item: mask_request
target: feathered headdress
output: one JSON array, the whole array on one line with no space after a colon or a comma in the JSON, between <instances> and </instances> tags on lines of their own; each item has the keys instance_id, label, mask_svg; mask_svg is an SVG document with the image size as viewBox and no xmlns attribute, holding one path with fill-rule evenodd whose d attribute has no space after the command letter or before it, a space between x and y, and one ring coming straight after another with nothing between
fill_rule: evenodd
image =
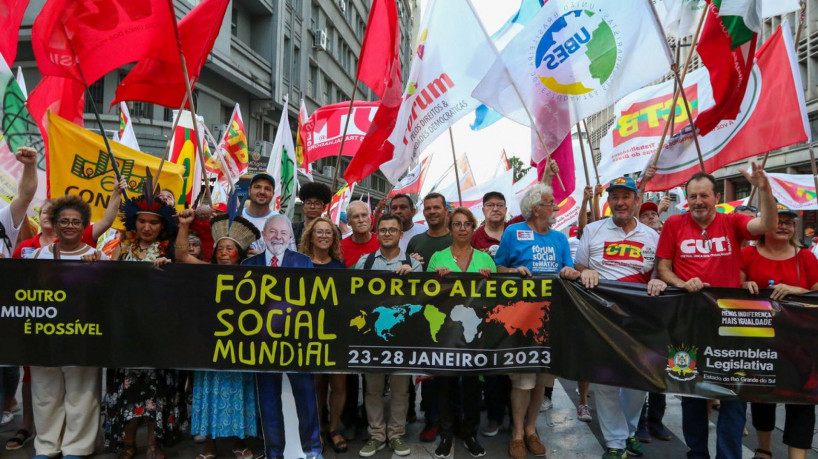
<instances>
[{"instance_id":1,"label":"feathered headdress","mask_svg":"<svg viewBox=\"0 0 818 459\"><path fill-rule=\"evenodd\" d=\"M240 211L244 205L244 200L239 201L237 193L235 190L228 196L227 207L227 212L213 217L211 220L211 233L216 245L220 239L228 238L236 242L243 251L246 251L250 245L261 237L260 233L253 223L239 215Z\"/></svg>"},{"instance_id":2,"label":"feathered headdress","mask_svg":"<svg viewBox=\"0 0 818 459\"><path fill-rule=\"evenodd\" d=\"M158 188L154 187L153 180L150 170L146 168L146 173L141 195L136 196L130 199L124 201L120 208L120 212L127 231L135 231L137 215L141 213L150 213L159 216L164 221L164 232L167 234L173 234L176 230L176 223L173 217L176 213L175 207L168 205L158 197Z\"/></svg>"}]
</instances>

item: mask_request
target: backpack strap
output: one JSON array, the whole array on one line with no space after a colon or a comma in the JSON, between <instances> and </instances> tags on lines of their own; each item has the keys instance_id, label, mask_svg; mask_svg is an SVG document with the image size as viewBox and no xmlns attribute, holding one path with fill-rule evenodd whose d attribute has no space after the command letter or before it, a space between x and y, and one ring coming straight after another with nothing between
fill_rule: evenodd
<instances>
[{"instance_id":1,"label":"backpack strap","mask_svg":"<svg viewBox=\"0 0 818 459\"><path fill-rule=\"evenodd\" d=\"M371 270L374 263L377 251L376 251L369 254L366 259L363 268L365 270Z\"/></svg>"}]
</instances>

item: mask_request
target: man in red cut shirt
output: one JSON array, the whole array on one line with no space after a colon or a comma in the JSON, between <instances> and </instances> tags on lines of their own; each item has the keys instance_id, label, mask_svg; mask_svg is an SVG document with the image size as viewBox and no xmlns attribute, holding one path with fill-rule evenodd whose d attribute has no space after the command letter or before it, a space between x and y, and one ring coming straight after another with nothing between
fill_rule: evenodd
<instances>
[{"instance_id":1,"label":"man in red cut shirt","mask_svg":"<svg viewBox=\"0 0 818 459\"><path fill-rule=\"evenodd\" d=\"M722 195L716 192L717 182L713 176L702 172L694 174L686 184L689 213L670 216L665 223L660 236L657 252L659 277L669 285L685 289L689 292L697 292L707 287L740 288L741 248L742 241L754 238L777 227L776 205L766 174L757 164L752 163L752 174L741 170L747 181L758 189L760 201L760 216L755 218L737 213L727 214L718 213L716 207ZM728 459L742 458L742 436L746 418L746 402L722 400L720 404L717 431L717 457ZM707 406L705 399L682 397L683 427L686 444L690 449L687 455L688 459L709 458Z\"/></svg>"}]
</instances>

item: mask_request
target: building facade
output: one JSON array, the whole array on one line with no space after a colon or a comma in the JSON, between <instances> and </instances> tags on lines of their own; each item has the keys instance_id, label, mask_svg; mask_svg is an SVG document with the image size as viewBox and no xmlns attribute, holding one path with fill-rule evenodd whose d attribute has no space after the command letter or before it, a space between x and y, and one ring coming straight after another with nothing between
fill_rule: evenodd
<instances>
[{"instance_id":1,"label":"building facade","mask_svg":"<svg viewBox=\"0 0 818 459\"><path fill-rule=\"evenodd\" d=\"M193 93L197 114L203 116L210 131L218 139L223 132L236 103L240 104L250 150L269 155L282 111L286 109L291 127L295 130L301 98L310 113L321 106L349 100L352 95L359 56L372 0L231 0L212 51L203 68ZM140 102L128 102L138 141L143 151L159 156L164 150L172 125L172 109ZM130 68L123 68L108 74L90 87L91 96L101 111L103 124L109 136L119 127L118 108L109 109L116 87ZM44 4L44 0L31 0L21 28L16 65L22 68L29 88L33 88L40 79L31 45L31 28L37 14ZM397 0L402 36L401 60L407 73L412 54L416 16L419 12L417 0ZM369 192L376 203L391 187L381 173L377 173L357 185L356 192ZM331 184L334 162L331 167L328 160L314 164L316 181ZM201 1L197 0L173 0L177 15L180 19ZM358 83L356 99L372 100L376 98L363 83ZM86 128L99 131L91 110L90 101L86 101ZM349 159L343 158L342 169Z\"/></svg>"}]
</instances>

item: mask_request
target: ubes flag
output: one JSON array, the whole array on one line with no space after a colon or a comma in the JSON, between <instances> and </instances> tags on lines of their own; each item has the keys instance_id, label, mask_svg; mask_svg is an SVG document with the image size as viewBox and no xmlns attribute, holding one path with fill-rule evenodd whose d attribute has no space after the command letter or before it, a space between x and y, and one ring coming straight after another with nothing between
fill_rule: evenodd
<instances>
[{"instance_id":1,"label":"ubes flag","mask_svg":"<svg viewBox=\"0 0 818 459\"><path fill-rule=\"evenodd\" d=\"M32 45L40 74L64 77L91 84L110 71L149 55L178 54L174 30L174 14L172 3L166 0L48 0L34 22L32 29Z\"/></svg>"},{"instance_id":2,"label":"ubes flag","mask_svg":"<svg viewBox=\"0 0 818 459\"><path fill-rule=\"evenodd\" d=\"M49 175L51 196L55 198L69 194L78 195L90 204L92 212L91 221L98 221L103 217L116 181L115 174L106 149L105 143L101 136L76 125L54 114L49 114L49 142L50 160ZM113 142L109 143L116 159L120 172L128 184L128 192L130 196L141 193L147 167L156 176L160 159ZM163 167L158 182L161 187L169 189L177 196L182 195L184 167L166 162Z\"/></svg>"},{"instance_id":3,"label":"ubes flag","mask_svg":"<svg viewBox=\"0 0 818 459\"><path fill-rule=\"evenodd\" d=\"M491 64L485 57L493 55L493 46L467 0L431 0L422 22L408 80L402 98L397 87L387 89L363 146L346 170L344 177L349 182L359 181L379 168L391 183L396 183L429 144L455 122L476 108L479 102L470 95Z\"/></svg>"},{"instance_id":4,"label":"ubes flag","mask_svg":"<svg viewBox=\"0 0 818 459\"><path fill-rule=\"evenodd\" d=\"M472 95L500 113L524 125L536 127L542 135L546 152L554 151L577 122L608 107L627 94L662 77L669 71L672 61L665 38L661 33L649 3L644 0L624 0L596 2L593 10L584 8L585 2L562 0L549 0L523 30L503 50Z\"/></svg>"},{"instance_id":5,"label":"ubes flag","mask_svg":"<svg viewBox=\"0 0 818 459\"><path fill-rule=\"evenodd\" d=\"M303 143L303 150L306 163L311 163L323 158L337 156L343 136L344 129L349 111L349 102L342 102L318 108L302 125L298 130ZM359 101L354 101L352 112L344 142L343 156L355 156L369 128L379 106L379 102Z\"/></svg>"},{"instance_id":6,"label":"ubes flag","mask_svg":"<svg viewBox=\"0 0 818 459\"><path fill-rule=\"evenodd\" d=\"M808 140L810 136L802 85L788 26L786 22L767 41L756 55L756 62L737 119L723 122L710 133L699 138L706 169L710 172L735 161ZM615 121L608 133L600 142L602 158L598 168L603 182L624 174L644 170L656 150L671 109L673 81L640 90L621 100L614 108ZM647 191L660 191L667 190L684 182L699 169L698 157L684 108L677 104L673 136L666 139L655 176L647 185ZM693 115L715 104L710 87L707 69L700 69L688 74L685 84Z\"/></svg>"},{"instance_id":7,"label":"ubes flag","mask_svg":"<svg viewBox=\"0 0 818 459\"><path fill-rule=\"evenodd\" d=\"M818 202L816 202L816 192L814 179L811 174L793 174L767 173L769 179L773 194L780 204L783 204L793 210L818 210Z\"/></svg>"}]
</instances>

